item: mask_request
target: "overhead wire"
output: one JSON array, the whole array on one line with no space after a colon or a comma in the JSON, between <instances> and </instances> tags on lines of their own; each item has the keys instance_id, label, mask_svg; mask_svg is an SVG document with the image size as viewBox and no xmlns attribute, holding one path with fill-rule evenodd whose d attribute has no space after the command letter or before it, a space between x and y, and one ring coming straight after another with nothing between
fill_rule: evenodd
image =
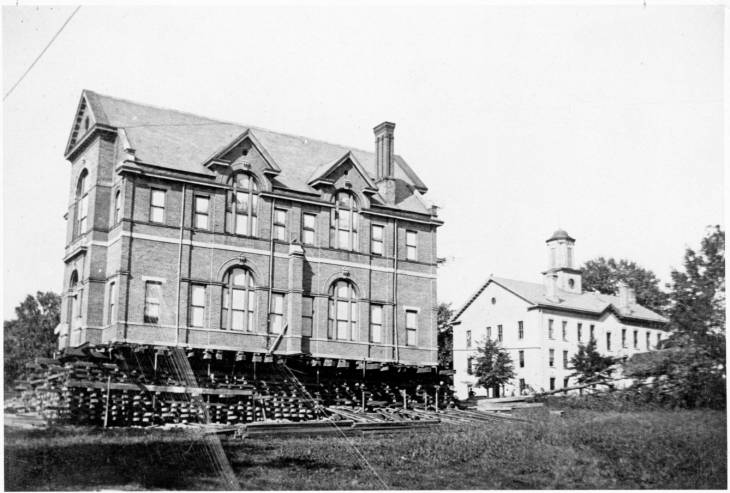
<instances>
[{"instance_id":1,"label":"overhead wire","mask_svg":"<svg viewBox=\"0 0 730 493\"><path fill-rule=\"evenodd\" d=\"M54 35L48 43L30 65L10 89L3 97L4 102L8 97L24 79L30 71L37 63L50 47L71 20L81 8L80 4L69 16Z\"/></svg>"}]
</instances>

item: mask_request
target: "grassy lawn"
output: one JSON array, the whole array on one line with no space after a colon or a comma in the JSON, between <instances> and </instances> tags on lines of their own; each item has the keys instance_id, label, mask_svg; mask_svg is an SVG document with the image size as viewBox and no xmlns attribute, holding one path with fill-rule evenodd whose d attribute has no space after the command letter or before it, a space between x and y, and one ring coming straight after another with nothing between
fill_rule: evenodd
<instances>
[{"instance_id":1,"label":"grassy lawn","mask_svg":"<svg viewBox=\"0 0 730 493\"><path fill-rule=\"evenodd\" d=\"M569 409L560 417L540 408L525 415L531 423L499 422L466 426L444 425L429 430L382 437L350 438L390 489L513 489L692 488L723 489L727 487L726 413L721 411L683 411L605 412ZM21 431L5 428L5 489L16 490L151 489L228 489L214 454L217 444L193 432L150 430L97 430L67 428L47 431ZM384 489L376 478L343 438L319 438L223 440L221 446L242 489Z\"/></svg>"}]
</instances>

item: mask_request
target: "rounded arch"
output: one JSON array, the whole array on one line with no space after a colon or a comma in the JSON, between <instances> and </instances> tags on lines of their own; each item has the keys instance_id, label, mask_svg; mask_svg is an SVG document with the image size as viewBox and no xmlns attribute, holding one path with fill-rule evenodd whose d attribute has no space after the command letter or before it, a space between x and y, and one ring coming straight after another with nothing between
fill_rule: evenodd
<instances>
[{"instance_id":1,"label":"rounded arch","mask_svg":"<svg viewBox=\"0 0 730 493\"><path fill-rule=\"evenodd\" d=\"M221 329L252 332L255 327L256 295L256 285L252 270L245 265L239 263L228 268L224 273L222 280Z\"/></svg>"},{"instance_id":2,"label":"rounded arch","mask_svg":"<svg viewBox=\"0 0 730 493\"><path fill-rule=\"evenodd\" d=\"M216 279L221 280L221 281L230 269L237 267L248 269L252 275L255 283L262 278L255 265L253 265L245 256L237 256L239 257L232 258L223 263L219 268L216 275Z\"/></svg>"},{"instance_id":3,"label":"rounded arch","mask_svg":"<svg viewBox=\"0 0 730 493\"><path fill-rule=\"evenodd\" d=\"M69 281L68 288L70 290L72 290L76 288L78 284L78 273L77 269L74 269L71 273L69 277Z\"/></svg>"},{"instance_id":4,"label":"rounded arch","mask_svg":"<svg viewBox=\"0 0 730 493\"><path fill-rule=\"evenodd\" d=\"M259 194L261 190L259 180L253 173L246 171L234 171L228 178L227 183L231 188L226 201L226 228L227 232L246 236L257 236L258 224Z\"/></svg>"},{"instance_id":5,"label":"rounded arch","mask_svg":"<svg viewBox=\"0 0 730 493\"><path fill-rule=\"evenodd\" d=\"M88 169L84 168L80 173L76 183L76 187L75 194L76 199L79 199L86 193L88 184Z\"/></svg>"},{"instance_id":6,"label":"rounded arch","mask_svg":"<svg viewBox=\"0 0 730 493\"><path fill-rule=\"evenodd\" d=\"M358 304L358 292L357 287L351 279L344 277L338 277L330 284L328 292L329 303L328 318L328 337L340 340L355 340L358 332L359 309Z\"/></svg>"},{"instance_id":7,"label":"rounded arch","mask_svg":"<svg viewBox=\"0 0 730 493\"><path fill-rule=\"evenodd\" d=\"M337 189L333 195L334 208L332 209L331 224L331 244L335 248L354 251L358 251L360 205L360 201L357 194L347 189Z\"/></svg>"}]
</instances>

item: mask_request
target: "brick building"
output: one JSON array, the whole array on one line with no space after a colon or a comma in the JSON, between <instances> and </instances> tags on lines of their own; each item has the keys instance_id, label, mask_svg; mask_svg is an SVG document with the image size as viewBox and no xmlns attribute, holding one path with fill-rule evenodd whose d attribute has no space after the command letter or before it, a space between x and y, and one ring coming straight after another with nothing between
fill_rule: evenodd
<instances>
[{"instance_id":1,"label":"brick building","mask_svg":"<svg viewBox=\"0 0 730 493\"><path fill-rule=\"evenodd\" d=\"M454 331L454 386L458 397L466 398L472 390L477 395L495 396L501 390L510 395L560 389L572 385L569 363L581 344L586 344L592 336L600 353L616 357L622 357L655 349L665 334L667 319L636 302L635 292L628 286L620 283L618 296L605 295L597 292L583 290L580 270L574 267L574 240L564 230L558 230L547 240L548 264L541 284L491 276L453 317ZM472 370L479 347L486 338L496 341L510 354L516 377L502 389L486 389L478 387Z\"/></svg>"},{"instance_id":2,"label":"brick building","mask_svg":"<svg viewBox=\"0 0 730 493\"><path fill-rule=\"evenodd\" d=\"M61 348L120 342L289 355L302 353L314 357L433 366L437 363L436 308L436 230L442 223L424 196L428 189L401 156L394 154L392 122L375 126L375 150L371 152L144 105L83 91L64 157L71 163L62 317L58 330Z\"/></svg>"}]
</instances>

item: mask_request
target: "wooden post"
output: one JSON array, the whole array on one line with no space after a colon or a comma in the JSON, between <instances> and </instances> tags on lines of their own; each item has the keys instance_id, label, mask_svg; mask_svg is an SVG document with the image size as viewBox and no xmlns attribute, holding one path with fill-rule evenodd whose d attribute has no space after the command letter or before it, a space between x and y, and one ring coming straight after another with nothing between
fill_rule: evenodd
<instances>
[{"instance_id":1,"label":"wooden post","mask_svg":"<svg viewBox=\"0 0 730 493\"><path fill-rule=\"evenodd\" d=\"M109 407L110 397L110 391L111 375L108 376L107 387L106 400L105 409L104 424L104 428L107 428L108 424Z\"/></svg>"},{"instance_id":2,"label":"wooden post","mask_svg":"<svg viewBox=\"0 0 730 493\"><path fill-rule=\"evenodd\" d=\"M403 397L403 409L406 410L407 410L407 396L405 390L401 390Z\"/></svg>"},{"instance_id":3,"label":"wooden post","mask_svg":"<svg viewBox=\"0 0 730 493\"><path fill-rule=\"evenodd\" d=\"M439 401L438 397L439 391L438 386L435 391L435 409L436 413L439 413Z\"/></svg>"},{"instance_id":4,"label":"wooden post","mask_svg":"<svg viewBox=\"0 0 730 493\"><path fill-rule=\"evenodd\" d=\"M366 408L366 404L365 391L364 389L361 390L362 406L362 411L365 412Z\"/></svg>"}]
</instances>

